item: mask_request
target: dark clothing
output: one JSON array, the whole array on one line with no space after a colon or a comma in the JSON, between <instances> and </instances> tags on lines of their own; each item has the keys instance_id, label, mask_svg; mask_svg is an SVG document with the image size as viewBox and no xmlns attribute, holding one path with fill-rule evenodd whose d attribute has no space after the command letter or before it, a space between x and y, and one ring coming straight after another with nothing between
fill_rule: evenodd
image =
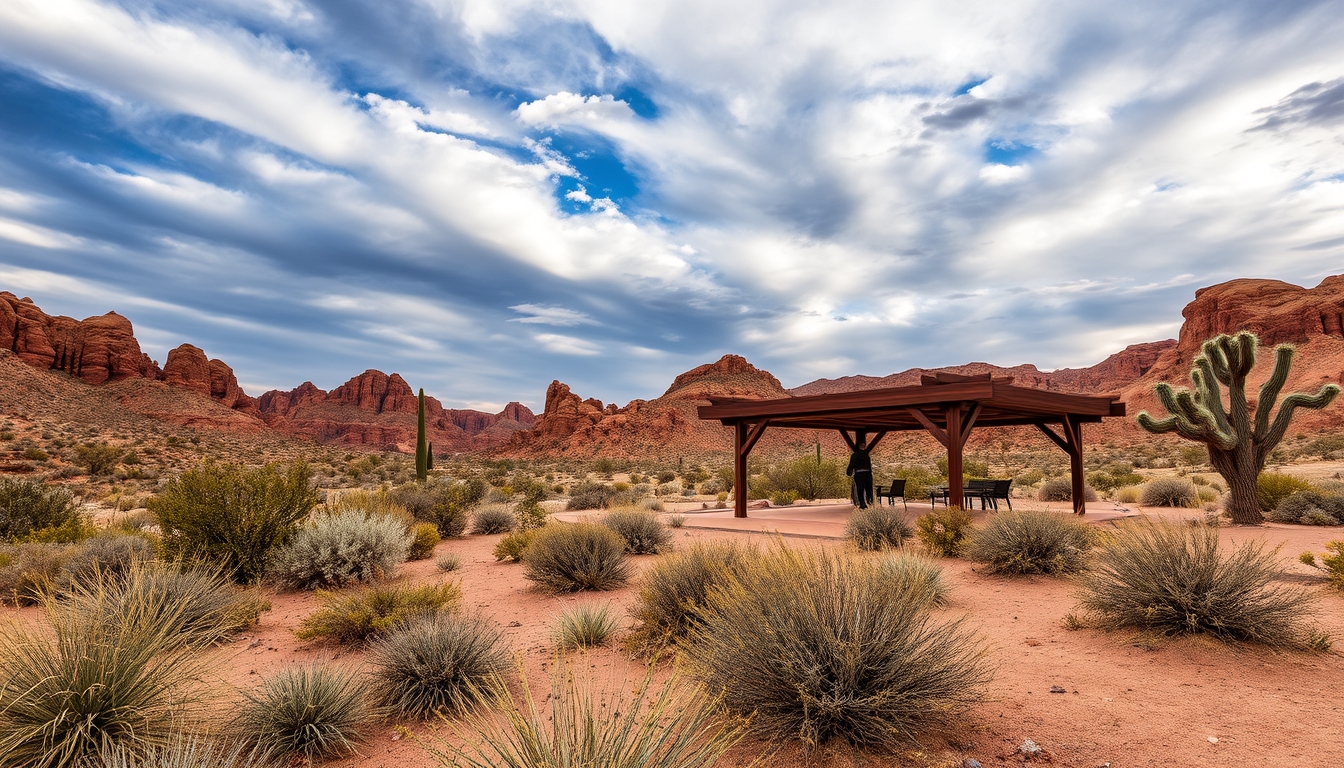
<instances>
[{"instance_id":1,"label":"dark clothing","mask_svg":"<svg viewBox=\"0 0 1344 768\"><path fill-rule=\"evenodd\" d=\"M871 458L867 450L857 449L852 454L845 473L853 478L854 488L854 501L859 508L864 509L874 502L875 498Z\"/></svg>"}]
</instances>

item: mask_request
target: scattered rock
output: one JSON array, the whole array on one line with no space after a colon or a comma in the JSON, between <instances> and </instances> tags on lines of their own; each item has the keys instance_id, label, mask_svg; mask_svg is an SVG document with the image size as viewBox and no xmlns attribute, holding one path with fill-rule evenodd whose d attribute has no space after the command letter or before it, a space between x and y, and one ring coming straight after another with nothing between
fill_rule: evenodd
<instances>
[{"instance_id":1,"label":"scattered rock","mask_svg":"<svg viewBox=\"0 0 1344 768\"><path fill-rule=\"evenodd\" d=\"M1067 693L1067 689L1063 687L1059 686L1051 686L1050 693L1057 694L1062 694Z\"/></svg>"},{"instance_id":2,"label":"scattered rock","mask_svg":"<svg viewBox=\"0 0 1344 768\"><path fill-rule=\"evenodd\" d=\"M961 768L982 768L981 762L973 758L964 758L961 763Z\"/></svg>"},{"instance_id":3,"label":"scattered rock","mask_svg":"<svg viewBox=\"0 0 1344 768\"><path fill-rule=\"evenodd\" d=\"M1213 736L1209 736L1207 739L1209 743L1214 744L1215 744L1219 743L1219 739L1217 737Z\"/></svg>"},{"instance_id":4,"label":"scattered rock","mask_svg":"<svg viewBox=\"0 0 1344 768\"><path fill-rule=\"evenodd\" d=\"M1034 756L1040 754L1043 750L1040 746L1031 739L1027 737L1018 748L1018 752L1027 756Z\"/></svg>"}]
</instances>

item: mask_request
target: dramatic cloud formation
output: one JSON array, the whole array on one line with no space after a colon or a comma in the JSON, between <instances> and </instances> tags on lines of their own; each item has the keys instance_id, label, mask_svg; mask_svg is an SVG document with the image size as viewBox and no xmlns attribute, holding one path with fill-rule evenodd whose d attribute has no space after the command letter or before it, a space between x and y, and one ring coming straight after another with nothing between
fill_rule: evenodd
<instances>
[{"instance_id":1,"label":"dramatic cloud formation","mask_svg":"<svg viewBox=\"0 0 1344 768\"><path fill-rule=\"evenodd\" d=\"M250 392L312 380L327 388L370 366L399 372L451 404L491 408L514 398L537 406L552 377L607 401L655 395L676 373L730 351L742 354L794 386L812 378L981 361L1087 366L1130 343L1172 336L1196 287L1244 275L1312 284L1344 263L1344 64L1338 54L1344 11L1334 2L907 2L609 2L598 0L304 1L8 0L0 15L0 286L64 314L126 313L155 357L186 340L231 363Z\"/></svg>"}]
</instances>

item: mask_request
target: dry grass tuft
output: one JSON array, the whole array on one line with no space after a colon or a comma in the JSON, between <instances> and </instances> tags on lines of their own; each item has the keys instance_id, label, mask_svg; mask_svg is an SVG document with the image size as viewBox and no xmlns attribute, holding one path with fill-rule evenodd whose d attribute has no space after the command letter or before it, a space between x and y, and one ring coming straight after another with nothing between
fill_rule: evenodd
<instances>
[{"instance_id":1,"label":"dry grass tuft","mask_svg":"<svg viewBox=\"0 0 1344 768\"><path fill-rule=\"evenodd\" d=\"M365 700L365 688L360 678L339 668L323 664L288 666L263 682L260 690L246 693L247 702L234 724L234 729L247 745L271 750L277 756L310 761L353 752L366 735L366 726L371 714Z\"/></svg>"},{"instance_id":2,"label":"dry grass tuft","mask_svg":"<svg viewBox=\"0 0 1344 768\"><path fill-rule=\"evenodd\" d=\"M575 607L565 611L559 616L552 638L560 650L575 650L604 645L618 628L619 620L613 613L609 604L595 605L588 604Z\"/></svg>"},{"instance_id":3,"label":"dry grass tuft","mask_svg":"<svg viewBox=\"0 0 1344 768\"><path fill-rule=\"evenodd\" d=\"M551 524L538 529L522 556L525 577L544 589L553 592L571 592L585 590L605 591L622 587L631 575L630 563L625 553L626 543L621 536L604 525L593 523Z\"/></svg>"},{"instance_id":4,"label":"dry grass tuft","mask_svg":"<svg viewBox=\"0 0 1344 768\"><path fill-rule=\"evenodd\" d=\"M914 535L914 529L906 520L903 514L892 507L873 506L865 509L855 509L851 514L845 528L845 536L861 550L876 551L900 547Z\"/></svg>"},{"instance_id":5,"label":"dry grass tuft","mask_svg":"<svg viewBox=\"0 0 1344 768\"><path fill-rule=\"evenodd\" d=\"M684 549L662 558L643 573L634 614L636 625L629 638L631 649L657 650L682 641L696 620L694 611L703 605L710 590L725 585L748 560L761 556L756 549L733 542L697 542Z\"/></svg>"},{"instance_id":6,"label":"dry grass tuft","mask_svg":"<svg viewBox=\"0 0 1344 768\"><path fill-rule=\"evenodd\" d=\"M303 620L295 634L302 639L324 639L346 644L358 644L418 617L437 613L455 605L461 598L460 589L455 583L414 587L394 585L376 585L349 594L333 592L318 591L317 596L323 606Z\"/></svg>"},{"instance_id":7,"label":"dry grass tuft","mask_svg":"<svg viewBox=\"0 0 1344 768\"><path fill-rule=\"evenodd\" d=\"M600 523L616 532L625 541L626 553L631 554L655 554L669 550L671 543L671 533L654 512L630 509L614 510L603 516Z\"/></svg>"},{"instance_id":8,"label":"dry grass tuft","mask_svg":"<svg viewBox=\"0 0 1344 768\"><path fill-rule=\"evenodd\" d=\"M985 564L987 572L997 574L1048 574L1057 575L1077 572L1083 568L1094 541L1093 528L1073 518L1052 512L1026 511L1002 513L992 516L985 526L973 532L966 555L973 561Z\"/></svg>"},{"instance_id":9,"label":"dry grass tuft","mask_svg":"<svg viewBox=\"0 0 1344 768\"><path fill-rule=\"evenodd\" d=\"M370 647L370 660L373 665L372 686L374 703L385 713L395 717L425 718L438 713L447 716L459 715L496 698L502 689L501 676L507 669L508 655L501 631L496 624L478 615L440 614L418 618L395 629Z\"/></svg>"}]
</instances>

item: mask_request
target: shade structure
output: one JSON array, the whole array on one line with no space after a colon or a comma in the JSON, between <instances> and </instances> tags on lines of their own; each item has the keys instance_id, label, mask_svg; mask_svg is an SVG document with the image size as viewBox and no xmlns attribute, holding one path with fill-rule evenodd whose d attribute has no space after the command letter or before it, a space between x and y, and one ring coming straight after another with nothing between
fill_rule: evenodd
<instances>
[{"instance_id":1,"label":"shade structure","mask_svg":"<svg viewBox=\"0 0 1344 768\"><path fill-rule=\"evenodd\" d=\"M1085 513L1082 441L1082 424L1099 422L1104 418L1126 416L1126 408L1117 395L1083 395L1015 386L1011 377L969 376L941 372L923 376L919 385L787 398L756 400L710 396L710 405L698 408L701 420L716 420L734 429L734 490L736 518L747 516L746 469L748 455L767 428L836 429L853 449L860 430L874 435L865 447L872 448L890 431L927 430L947 450L949 504L963 506L962 455L966 441L973 428L1033 425L1069 455L1074 512Z\"/></svg>"}]
</instances>

